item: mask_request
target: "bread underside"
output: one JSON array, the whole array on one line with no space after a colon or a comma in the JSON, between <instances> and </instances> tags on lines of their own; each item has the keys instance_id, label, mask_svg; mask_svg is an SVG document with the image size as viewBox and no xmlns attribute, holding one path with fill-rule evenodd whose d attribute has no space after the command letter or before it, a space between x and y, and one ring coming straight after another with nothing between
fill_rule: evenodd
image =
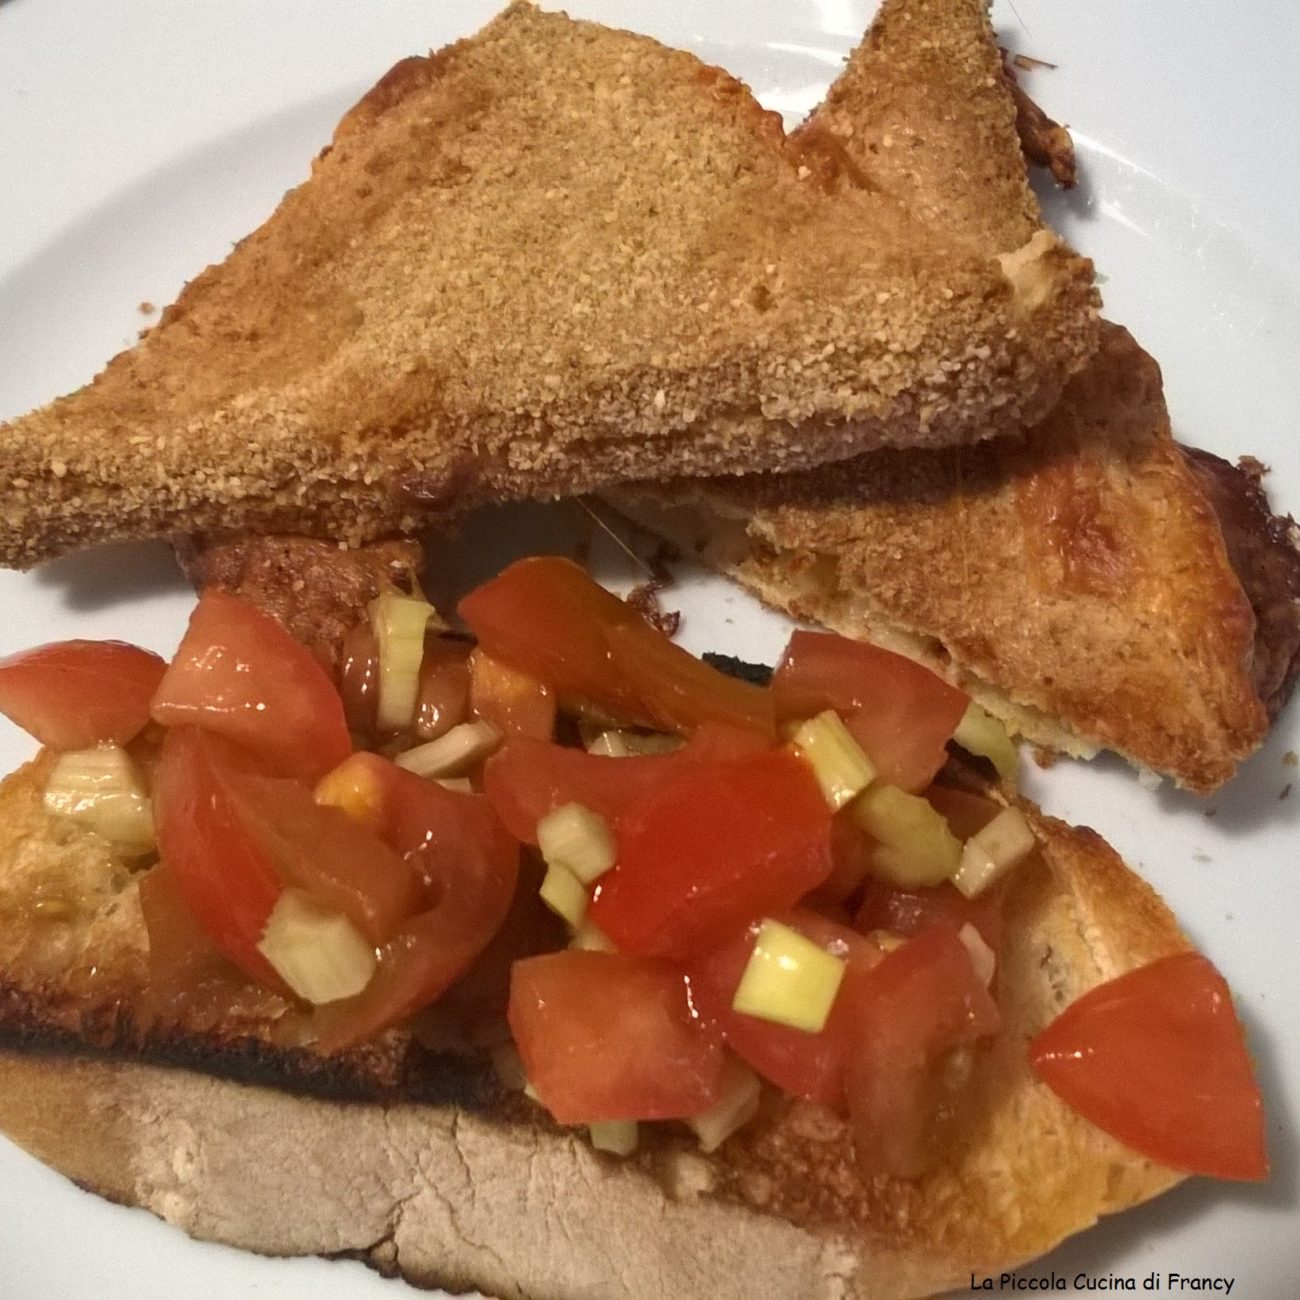
<instances>
[{"instance_id":1,"label":"bread underside","mask_svg":"<svg viewBox=\"0 0 1300 1300\"><path fill-rule=\"evenodd\" d=\"M902 651L960 683L1020 735L1052 749L1086 756L1109 747L1197 792L1217 789L1262 740L1268 721L1252 676L1255 617L1226 551L1218 520L1171 433L1158 366L1123 329L1103 324L1100 347L1048 417L1029 432L982 446L867 456L807 473L638 486L609 496L629 516L669 535L782 610ZM920 209L937 228L989 254L1019 246L1043 225L1016 134L1015 104L981 0L887 0L862 46L797 136L831 137L874 183ZM1296 622L1294 593L1287 593L1292 629Z\"/></svg>"},{"instance_id":2,"label":"bread underside","mask_svg":"<svg viewBox=\"0 0 1300 1300\"><path fill-rule=\"evenodd\" d=\"M357 542L489 500L555 497L653 473L690 474L804 467L883 445L938 445L1005 433L1044 414L1097 344L1091 265L1042 231L999 258L954 242L898 198L863 181L832 140L787 143L779 120L727 73L650 40L515 3L476 36L396 66L341 122L304 183L222 263L199 274L138 346L117 356L89 386L0 428L0 562L20 566L107 538L246 527Z\"/></svg>"},{"instance_id":3,"label":"bread underside","mask_svg":"<svg viewBox=\"0 0 1300 1300\"><path fill-rule=\"evenodd\" d=\"M195 1236L274 1255L353 1254L416 1283L538 1300L706 1295L733 1297L895 1298L924 1296L1039 1255L1064 1237L1170 1186L1180 1177L1133 1154L1074 1114L1029 1074L1025 1041L1086 989L1131 967L1187 946L1168 910L1096 835L1029 812L1044 847L1019 874L1009 904L998 994L1007 1026L984 1061L984 1101L950 1157L918 1182L858 1177L843 1122L821 1108L769 1099L760 1118L711 1157L702 1156L684 1129L660 1125L629 1161L602 1155L502 1086L482 1053L449 1053L396 1030L363 1050L325 1059L300 1037L301 1014L265 993L214 1023L200 1007L161 1013L150 999L137 878L96 837L49 818L39 802L46 762L37 762L0 784L0 1130L78 1183L122 1203L144 1207Z\"/></svg>"}]
</instances>

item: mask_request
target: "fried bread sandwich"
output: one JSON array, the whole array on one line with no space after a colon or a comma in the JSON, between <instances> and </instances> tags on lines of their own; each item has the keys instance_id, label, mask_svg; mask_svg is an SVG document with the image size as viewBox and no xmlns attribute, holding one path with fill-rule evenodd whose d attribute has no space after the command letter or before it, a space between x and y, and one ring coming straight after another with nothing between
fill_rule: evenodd
<instances>
[{"instance_id":1,"label":"fried bread sandwich","mask_svg":"<svg viewBox=\"0 0 1300 1300\"><path fill-rule=\"evenodd\" d=\"M1272 519L1257 484L1204 452L1192 464L1173 438L1158 367L1127 331L1103 322L1100 348L1048 417L1032 429L978 446L876 454L808 473L641 485L609 495L619 509L740 582L779 610L908 654L958 683L1020 736L1055 751L1087 756L1107 747L1202 794L1220 787L1261 741L1300 664L1300 560L1287 521ZM834 141L871 184L916 207L932 225L986 253L1018 247L1044 226L1016 136L1016 104L981 0L888 0L823 103L792 138Z\"/></svg>"},{"instance_id":2,"label":"fried bread sandwich","mask_svg":"<svg viewBox=\"0 0 1300 1300\"><path fill-rule=\"evenodd\" d=\"M19 567L105 539L244 527L360 542L489 500L566 495L631 478L809 466L881 445L935 445L993 437L1041 417L1096 347L1096 298L1090 265L1041 230L997 257L957 244L895 198L853 181L834 142L787 142L780 121L728 74L648 39L536 9L520 0L475 36L397 66L345 116L304 182L225 261L197 276L146 337L80 390L0 427L0 562Z\"/></svg>"}]
</instances>

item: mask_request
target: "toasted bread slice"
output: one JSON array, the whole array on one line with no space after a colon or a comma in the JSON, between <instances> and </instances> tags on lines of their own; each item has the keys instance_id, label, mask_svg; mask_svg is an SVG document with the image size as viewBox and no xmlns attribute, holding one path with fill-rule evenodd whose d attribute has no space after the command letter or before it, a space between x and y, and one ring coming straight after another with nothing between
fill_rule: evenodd
<instances>
[{"instance_id":1,"label":"toasted bread slice","mask_svg":"<svg viewBox=\"0 0 1300 1300\"><path fill-rule=\"evenodd\" d=\"M1048 418L1022 438L976 448L870 455L826 472L638 488L609 497L625 514L689 546L779 608L907 653L959 682L1019 734L1041 745L1083 756L1108 747L1199 792L1215 790L1263 739L1268 720L1253 679L1254 616L1227 554L1218 520L1171 433L1157 365L1123 329L1105 325L1100 349ZM833 136L855 162L952 234L988 251L1015 247L1042 221L1026 177L1015 126L1015 109L984 6L977 0L889 0L820 109L796 135Z\"/></svg>"},{"instance_id":2,"label":"toasted bread slice","mask_svg":"<svg viewBox=\"0 0 1300 1300\"><path fill-rule=\"evenodd\" d=\"M1168 911L1095 835L1040 816L1026 804L1043 848L1018 874L1007 912L1000 996L1007 1027L987 1061L987 1105L947 1160L918 1182L859 1179L841 1122L818 1108L771 1103L757 1121L708 1158L682 1133L663 1128L629 1161L606 1158L501 1086L483 1054L434 1054L408 1033L393 1032L366 1050L326 1059L300 1038L296 1013L272 995L256 995L214 1021L196 1006L169 1014L150 994L136 873L114 858L95 836L60 825L41 808L43 761L0 784L0 1129L44 1161L111 1199L147 1208L193 1235L271 1254L355 1254L413 1281L510 1297L810 1297L920 1297L1033 1258L1066 1236L1172 1185L1180 1176L1134 1155L1072 1113L1029 1073L1024 1042L1084 990L1131 967L1187 946Z\"/></svg>"},{"instance_id":3,"label":"toasted bread slice","mask_svg":"<svg viewBox=\"0 0 1300 1300\"><path fill-rule=\"evenodd\" d=\"M20 566L106 538L247 527L357 542L486 500L559 496L653 473L684 475L807 466L883 445L937 445L1005 433L1043 415L1097 344L1091 266L1043 231L998 258L955 241L848 167L833 140L787 145L780 123L728 74L650 40L515 3L474 38L399 64L344 118L305 182L225 262L200 274L138 346L116 357L89 386L0 428L0 562Z\"/></svg>"}]
</instances>

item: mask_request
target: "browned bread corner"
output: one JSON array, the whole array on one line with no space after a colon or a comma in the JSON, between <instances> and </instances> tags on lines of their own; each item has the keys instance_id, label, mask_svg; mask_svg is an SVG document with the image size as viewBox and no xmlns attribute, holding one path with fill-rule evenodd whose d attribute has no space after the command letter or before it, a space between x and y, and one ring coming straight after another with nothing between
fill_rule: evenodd
<instances>
[{"instance_id":1,"label":"browned bread corner","mask_svg":"<svg viewBox=\"0 0 1300 1300\"><path fill-rule=\"evenodd\" d=\"M727 73L650 40L515 3L476 36L396 66L342 121L305 182L223 262L196 277L148 335L80 391L0 427L0 562L20 566L107 538L248 527L356 542L488 500L564 495L651 473L692 474L807 466L886 444L931 445L995 436L1043 415L1096 346L1092 267L1043 231L1002 259L953 241L898 198L859 178L837 148L787 147L780 122Z\"/></svg>"},{"instance_id":2,"label":"browned bread corner","mask_svg":"<svg viewBox=\"0 0 1300 1300\"><path fill-rule=\"evenodd\" d=\"M656 1300L665 1295L894 1300L923 1296L1037 1256L1067 1235L1173 1185L1179 1176L1134 1155L1075 1115L1030 1076L1024 1042L1069 1002L1105 978L1187 946L1169 912L1095 835L1037 815L1027 804L1043 849L1018 875L1008 907L1000 985L1006 1028L986 1063L987 1099L979 1118L937 1170L917 1182L859 1179L841 1122L818 1108L775 1104L713 1157L702 1157L683 1133L661 1130L628 1162L603 1156L500 1087L477 1057L431 1058L395 1071L403 1034L335 1070L305 1045L290 1046L284 1006L248 1004L242 1019L206 1025L195 1019L141 1035L145 936L136 895L138 875L115 862L93 835L60 827L40 807L42 767L37 763L0 784L0 1130L56 1169L111 1199L147 1208L193 1235L271 1254L354 1254L416 1283L543 1300L598 1294L611 1300ZM186 1050L203 1071L173 1066Z\"/></svg>"},{"instance_id":3,"label":"browned bread corner","mask_svg":"<svg viewBox=\"0 0 1300 1300\"><path fill-rule=\"evenodd\" d=\"M667 533L780 609L909 654L959 683L1021 736L1050 748L1084 756L1110 747L1200 793L1219 788L1264 738L1268 721L1253 675L1256 659L1275 658L1276 635L1256 648L1254 614L1226 549L1219 520L1172 435L1158 367L1125 330L1103 323L1101 346L1049 416L1022 437L977 447L871 454L834 469L616 490L609 499L637 522ZM985 6L980 0L888 0L839 79L798 135L830 135L853 161L952 235L990 251L1012 249L1041 224L1015 128L1016 111ZM1296 625L1296 602L1289 592L1277 617Z\"/></svg>"}]
</instances>

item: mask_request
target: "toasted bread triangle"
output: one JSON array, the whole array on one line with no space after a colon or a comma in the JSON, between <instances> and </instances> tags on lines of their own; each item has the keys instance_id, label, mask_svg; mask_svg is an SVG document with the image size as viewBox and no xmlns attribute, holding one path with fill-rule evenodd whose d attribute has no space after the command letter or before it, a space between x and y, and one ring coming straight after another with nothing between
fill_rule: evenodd
<instances>
[{"instance_id":1,"label":"toasted bread triangle","mask_svg":"<svg viewBox=\"0 0 1300 1300\"><path fill-rule=\"evenodd\" d=\"M635 519L674 537L781 609L909 654L957 681L1023 737L1079 755L1109 747L1197 792L1220 787L1266 734L1267 718L1250 674L1255 618L1228 559L1218 521L1170 431L1158 367L1122 328L1104 326L1102 346L1048 418L1022 438L974 448L863 456L831 471L640 489L610 498ZM990 253L1015 247L1041 222L1015 134L1015 112L982 0L886 0L874 25L821 106L794 137L830 135L865 173L954 235Z\"/></svg>"},{"instance_id":2,"label":"toasted bread triangle","mask_svg":"<svg viewBox=\"0 0 1300 1300\"><path fill-rule=\"evenodd\" d=\"M1044 414L1096 345L1091 266L1042 231L1005 260L964 246L838 164L843 151L788 146L779 122L728 74L654 41L515 3L475 37L398 65L344 118L309 178L224 261L199 275L139 345L115 358L88 387L0 428L0 562L21 566L99 539L226 527L303 532L354 542L490 499L556 496L636 477L808 466L881 445L935 445L1004 433Z\"/></svg>"}]
</instances>

